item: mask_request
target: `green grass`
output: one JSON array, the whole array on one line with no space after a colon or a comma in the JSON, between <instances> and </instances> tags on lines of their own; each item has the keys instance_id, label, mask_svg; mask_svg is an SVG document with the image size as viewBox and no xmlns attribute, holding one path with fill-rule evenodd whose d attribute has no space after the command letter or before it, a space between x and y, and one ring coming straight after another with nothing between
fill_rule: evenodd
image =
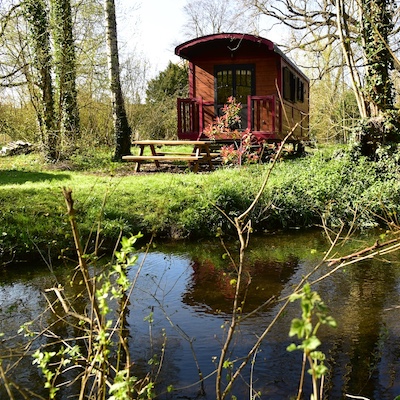
<instances>
[{"instance_id":1,"label":"green grass","mask_svg":"<svg viewBox=\"0 0 400 400\"><path fill-rule=\"evenodd\" d=\"M253 200L269 165L255 165L238 168L222 168L210 173L167 173L133 174L134 163L111 163L111 153L98 151L95 156L76 156L68 163L56 167L47 165L36 155L5 157L0 158L0 252L4 260L13 250L20 254L35 251L37 247L45 251L52 250L57 254L60 250L73 245L62 192L64 186L72 189L82 237L87 238L97 229L97 223L101 220L102 238L112 243L121 231L125 234L141 232L147 235L154 233L160 237L177 238L213 237L219 229L230 233L229 224L218 208L222 209L232 218L244 211ZM348 152L329 153L318 151L312 156L278 163L260 202L252 215L253 226L256 232L293 227L304 227L320 224L322 216L330 226L336 226L344 222L350 223L356 217L358 227L372 227L388 219L395 221L399 211L400 199L399 167L394 159L370 162L362 158L355 158Z\"/></svg>"}]
</instances>

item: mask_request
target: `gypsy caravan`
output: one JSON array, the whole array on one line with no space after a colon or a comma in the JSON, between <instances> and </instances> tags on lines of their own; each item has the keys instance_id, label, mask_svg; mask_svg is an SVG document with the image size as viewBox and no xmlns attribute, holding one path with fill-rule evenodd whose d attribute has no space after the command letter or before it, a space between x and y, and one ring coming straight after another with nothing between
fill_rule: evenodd
<instances>
[{"instance_id":1,"label":"gypsy caravan","mask_svg":"<svg viewBox=\"0 0 400 400\"><path fill-rule=\"evenodd\" d=\"M309 114L309 78L270 40L255 35L235 33L220 33L201 37L182 43L175 48L175 54L189 62L189 98L180 98L177 103L178 117L178 138L194 140L204 138L204 130L219 116L228 98L234 97L241 104L241 127L248 130L260 141L279 143L293 129L292 141L298 143L308 139Z\"/></svg>"}]
</instances>

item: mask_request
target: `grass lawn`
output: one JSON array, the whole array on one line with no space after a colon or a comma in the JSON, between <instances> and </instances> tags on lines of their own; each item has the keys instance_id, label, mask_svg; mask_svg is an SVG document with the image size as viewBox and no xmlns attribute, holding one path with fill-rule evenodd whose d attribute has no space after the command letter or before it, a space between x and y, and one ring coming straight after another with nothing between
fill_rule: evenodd
<instances>
[{"instance_id":1,"label":"grass lawn","mask_svg":"<svg viewBox=\"0 0 400 400\"><path fill-rule=\"evenodd\" d=\"M195 174L187 171L183 173L133 173L134 163L111 163L111 153L98 151L95 156L77 156L69 162L55 166L46 165L37 154L0 158L0 254L3 259L8 257L12 251L22 254L40 249L45 251L52 250L56 253L72 244L62 187L71 188L82 238L92 238L100 225L102 239L113 242L121 232L125 234L135 234L140 231L146 235L152 234L173 239L207 237L214 236L220 229L229 233L230 226L221 209L231 218L243 212L253 200L270 165L252 165L239 168L219 168L212 172ZM395 221L400 202L399 169L396 163L382 164L365 160L361 158L355 160L345 153L334 153L325 151L300 159L280 162L274 171L260 202L251 216L254 229L259 233L268 230L310 226L321 223L321 217L332 227L355 220L360 227L376 226L385 219Z\"/></svg>"}]
</instances>

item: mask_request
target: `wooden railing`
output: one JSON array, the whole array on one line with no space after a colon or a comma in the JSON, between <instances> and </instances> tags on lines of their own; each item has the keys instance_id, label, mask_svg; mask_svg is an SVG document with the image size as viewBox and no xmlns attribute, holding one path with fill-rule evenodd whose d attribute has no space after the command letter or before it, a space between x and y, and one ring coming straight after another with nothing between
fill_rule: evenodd
<instances>
[{"instance_id":1,"label":"wooden railing","mask_svg":"<svg viewBox=\"0 0 400 400\"><path fill-rule=\"evenodd\" d=\"M276 101L276 96L272 95L268 95L266 96L248 96L248 106L247 110L248 114L247 118L248 124L248 128L253 134L266 135L272 137L276 135L278 122L277 106Z\"/></svg>"},{"instance_id":2,"label":"wooden railing","mask_svg":"<svg viewBox=\"0 0 400 400\"><path fill-rule=\"evenodd\" d=\"M248 96L247 103L247 128L257 136L261 136L265 138L275 138L280 128L279 123L279 105L276 100L276 96L271 95L265 96ZM178 98L177 102L178 116L178 138L195 140L201 137L204 127L204 113L209 113L211 108L215 107L213 102L204 102L202 98Z\"/></svg>"},{"instance_id":3,"label":"wooden railing","mask_svg":"<svg viewBox=\"0 0 400 400\"><path fill-rule=\"evenodd\" d=\"M178 137L181 139L196 139L200 137L203 130L203 103L202 98L177 98L178 122Z\"/></svg>"}]
</instances>

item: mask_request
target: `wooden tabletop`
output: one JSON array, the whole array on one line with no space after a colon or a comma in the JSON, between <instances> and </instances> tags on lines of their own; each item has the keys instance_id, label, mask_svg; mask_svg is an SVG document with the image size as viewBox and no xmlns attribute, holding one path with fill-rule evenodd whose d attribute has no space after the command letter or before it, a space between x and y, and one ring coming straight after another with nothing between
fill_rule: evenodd
<instances>
[{"instance_id":1,"label":"wooden tabletop","mask_svg":"<svg viewBox=\"0 0 400 400\"><path fill-rule=\"evenodd\" d=\"M212 143L212 141L208 141L188 140L138 140L131 143L134 145L204 145Z\"/></svg>"}]
</instances>

